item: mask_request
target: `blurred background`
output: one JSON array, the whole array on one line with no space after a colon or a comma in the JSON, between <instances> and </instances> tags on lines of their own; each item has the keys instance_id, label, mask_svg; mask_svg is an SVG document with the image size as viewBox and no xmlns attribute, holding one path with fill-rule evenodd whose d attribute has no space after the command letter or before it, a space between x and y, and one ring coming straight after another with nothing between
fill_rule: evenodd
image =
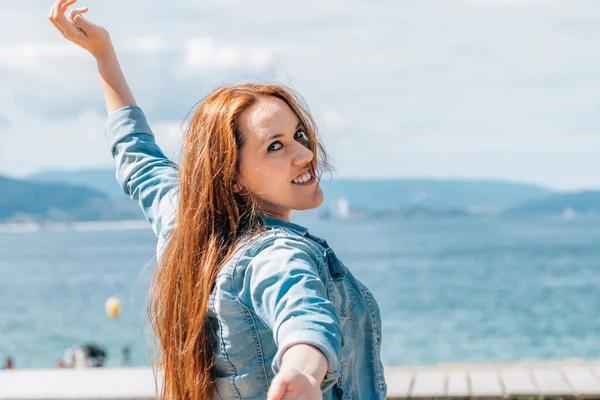
<instances>
[{"instance_id":1,"label":"blurred background","mask_svg":"<svg viewBox=\"0 0 600 400\"><path fill-rule=\"evenodd\" d=\"M177 162L186 113L217 85L242 81L285 83L301 93L313 112L337 172L322 183L327 201L317 210L294 214L293 219L328 241L352 272L372 290L379 302L384 323L382 358L386 365L426 365L442 363L501 362L599 358L600 253L600 3L594 0L305 1L291 5L286 2L229 0L216 3L181 0L167 2L83 0L77 6L89 6L88 18L108 28L139 105L144 109L164 151ZM150 365L151 333L146 323L145 298L154 265L156 240L135 203L120 191L103 131L106 113L95 62L87 52L64 40L47 19L52 1L24 0L0 4L0 366L9 355L15 368L52 368L71 346L94 343L106 351L105 366ZM108 316L104 304L110 296L120 299L120 316Z\"/></svg>"}]
</instances>

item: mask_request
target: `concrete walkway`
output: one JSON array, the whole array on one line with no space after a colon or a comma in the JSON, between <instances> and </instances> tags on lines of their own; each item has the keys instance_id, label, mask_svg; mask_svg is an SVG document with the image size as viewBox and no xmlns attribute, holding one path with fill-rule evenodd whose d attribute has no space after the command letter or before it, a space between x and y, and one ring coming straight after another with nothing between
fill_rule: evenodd
<instances>
[{"instance_id":1,"label":"concrete walkway","mask_svg":"<svg viewBox=\"0 0 600 400\"><path fill-rule=\"evenodd\" d=\"M388 385L388 398L395 399L443 397L456 397L491 398L529 396L593 398L600 398L600 361L570 361L560 362L527 364L479 365L455 365L428 367L387 367L385 372ZM151 368L103 368L77 370L63 369L0 371L0 400L38 399L155 399L155 383Z\"/></svg>"},{"instance_id":2,"label":"concrete walkway","mask_svg":"<svg viewBox=\"0 0 600 400\"><path fill-rule=\"evenodd\" d=\"M155 399L155 382L151 368L95 368L93 369L61 369L0 371L0 400L33 399Z\"/></svg>"},{"instance_id":3,"label":"concrete walkway","mask_svg":"<svg viewBox=\"0 0 600 400\"><path fill-rule=\"evenodd\" d=\"M490 398L532 396L555 397L600 398L600 361L571 361L567 362L529 363L490 365L457 365L409 368L391 367L386 368L386 381L388 385L388 397L395 399L443 397L474 398Z\"/></svg>"}]
</instances>

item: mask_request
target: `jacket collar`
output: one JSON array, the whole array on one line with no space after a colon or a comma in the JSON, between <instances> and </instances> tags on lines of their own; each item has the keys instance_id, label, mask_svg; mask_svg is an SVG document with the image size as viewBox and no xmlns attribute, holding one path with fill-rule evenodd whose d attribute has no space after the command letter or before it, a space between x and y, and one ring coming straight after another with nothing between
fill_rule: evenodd
<instances>
[{"instance_id":1,"label":"jacket collar","mask_svg":"<svg viewBox=\"0 0 600 400\"><path fill-rule=\"evenodd\" d=\"M308 229L304 227L294 223L285 221L268 215L262 215L266 226L270 228L285 228L294 232L302 236L306 236Z\"/></svg>"}]
</instances>

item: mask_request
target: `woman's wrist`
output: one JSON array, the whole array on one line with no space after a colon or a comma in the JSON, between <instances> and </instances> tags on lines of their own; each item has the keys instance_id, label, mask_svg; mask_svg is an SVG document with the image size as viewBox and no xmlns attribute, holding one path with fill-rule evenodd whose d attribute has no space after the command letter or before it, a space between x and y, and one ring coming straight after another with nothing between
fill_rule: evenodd
<instances>
[{"instance_id":1,"label":"woman's wrist","mask_svg":"<svg viewBox=\"0 0 600 400\"><path fill-rule=\"evenodd\" d=\"M97 62L98 67L100 72L107 69L111 69L115 66L118 66L118 60L114 46L110 45L92 54Z\"/></svg>"},{"instance_id":2,"label":"woman's wrist","mask_svg":"<svg viewBox=\"0 0 600 400\"><path fill-rule=\"evenodd\" d=\"M317 347L308 344L300 343L287 349L282 358L282 369L290 367L302 372L313 377L318 383L322 382L326 375L328 366L326 357Z\"/></svg>"},{"instance_id":3,"label":"woman's wrist","mask_svg":"<svg viewBox=\"0 0 600 400\"><path fill-rule=\"evenodd\" d=\"M108 61L116 57L115 49L109 36L106 42L96 48L91 48L88 50L97 61L98 63Z\"/></svg>"}]
</instances>

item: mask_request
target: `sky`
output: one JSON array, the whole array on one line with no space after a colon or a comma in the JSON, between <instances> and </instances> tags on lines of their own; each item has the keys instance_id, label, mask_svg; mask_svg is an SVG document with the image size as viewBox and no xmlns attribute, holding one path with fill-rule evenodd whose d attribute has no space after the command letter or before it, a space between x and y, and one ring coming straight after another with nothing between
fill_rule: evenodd
<instances>
[{"instance_id":1,"label":"sky","mask_svg":"<svg viewBox=\"0 0 600 400\"><path fill-rule=\"evenodd\" d=\"M76 6L89 6L88 18L108 29L139 106L143 107L162 149L177 161L182 136L182 122L191 108L218 85L243 81L284 83L302 94L312 111L338 177L373 178L409 177L495 179L529 182L561 190L600 188L600 2L596 0L305 0L301 2L229 0L214 2L195 0L80 0ZM0 174L21 177L46 169L75 169L112 166L112 160L103 132L107 113L94 59L85 51L66 41L47 19L52 1L21 0L0 3Z\"/></svg>"}]
</instances>

